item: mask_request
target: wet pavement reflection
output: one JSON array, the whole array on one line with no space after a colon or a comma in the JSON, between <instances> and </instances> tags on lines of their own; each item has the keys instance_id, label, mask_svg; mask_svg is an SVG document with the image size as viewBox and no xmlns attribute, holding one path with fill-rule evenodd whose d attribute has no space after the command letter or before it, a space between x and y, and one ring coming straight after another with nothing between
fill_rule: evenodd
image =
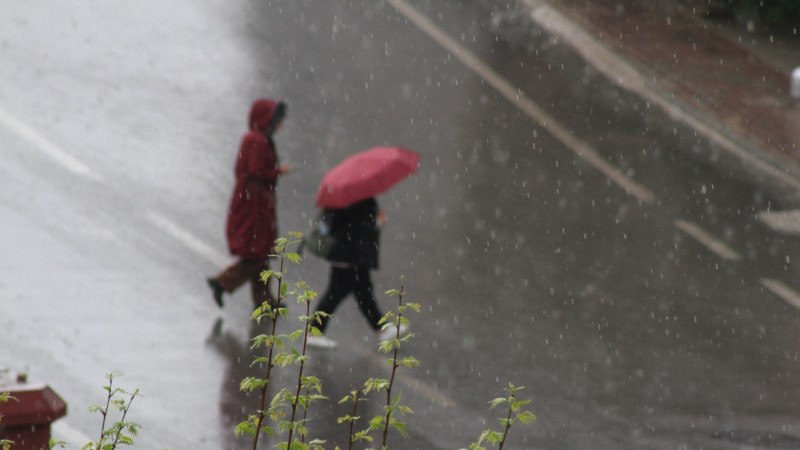
<instances>
[{"instance_id":1,"label":"wet pavement reflection","mask_svg":"<svg viewBox=\"0 0 800 450\"><path fill-rule=\"evenodd\" d=\"M509 382L525 387L538 421L513 429L506 448L726 448L792 445L800 397L796 388L798 312L763 289L761 278L796 279L797 241L773 233L757 222L756 213L782 200L759 179L746 177L713 151L713 144L608 81L557 40L525 20L524 11L491 2L410 2L630 177L649 186L658 200L648 205L628 195L470 71L384 2L273 1L174 3L170 23L153 22L134 4L119 4L114 14L105 9L67 11L53 2L48 16L35 5L16 5L9 14L30 20L8 21L3 40L70 44L70 57L59 58L46 46L27 53L10 44L0 94L8 109L103 174L106 181L87 180L64 170L12 129L0 128L10 156L0 170L5 282L0 283L0 345L6 365L29 368L36 378L49 378L71 406L66 423L88 435L98 426L84 411L99 398L104 372L123 372L122 384L140 388L145 395L135 410L141 448L253 448L246 438L234 438L234 426L258 409L259 399L239 389L242 378L262 375L249 340L264 331L250 321L248 292L237 292L218 311L203 280L224 261L223 216L228 201L235 146L245 124L242 111L258 95L288 98L290 115L275 141L282 159L298 169L279 183L280 232L305 231L315 212L313 198L322 174L346 156L376 145L400 145L422 153L420 172L377 199L390 218L382 236L381 268L373 274L379 303L389 311L394 299L381 293L404 282L409 300L422 304L422 312L411 317L414 338L402 350L422 362L416 371L400 371L398 388L411 409L408 440L394 434L391 449L442 449L469 446L486 427L497 428L500 414L487 406ZM346 426L336 422L351 410L337 401L370 377L387 377L386 358L352 300L345 301L330 324L329 335L341 345L335 352L311 351L307 373L320 378L327 398L309 411L309 437L327 439L329 448L346 445ZM744 256L739 262L719 258L674 226L676 220L691 220L721 237ZM288 275L324 290L328 264L310 257ZM294 369L277 370L267 397L296 384ZM121 65L86 66L96 54L113 54L122 47L129 55ZM378 396L363 404L363 417L379 415L382 401ZM62 92L45 73L64 77L74 89ZM62 103L60 108L40 108L39 97ZM135 92L147 92L146 105L134 104ZM295 328L293 319L281 323L281 333ZM265 438L259 448L271 448L279 442ZM52 18L71 17L75 26ZM290 303L291 318L302 310Z\"/></svg>"}]
</instances>

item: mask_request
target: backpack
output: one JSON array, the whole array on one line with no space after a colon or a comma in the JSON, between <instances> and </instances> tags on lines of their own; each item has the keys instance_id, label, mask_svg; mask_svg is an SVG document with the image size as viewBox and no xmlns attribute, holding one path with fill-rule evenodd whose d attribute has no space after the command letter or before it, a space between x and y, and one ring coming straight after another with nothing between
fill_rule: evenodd
<instances>
[{"instance_id":1,"label":"backpack","mask_svg":"<svg viewBox=\"0 0 800 450\"><path fill-rule=\"evenodd\" d=\"M312 221L310 230L305 235L303 240L310 253L324 259L328 259L337 241L332 231L332 213L328 210L322 209Z\"/></svg>"}]
</instances>

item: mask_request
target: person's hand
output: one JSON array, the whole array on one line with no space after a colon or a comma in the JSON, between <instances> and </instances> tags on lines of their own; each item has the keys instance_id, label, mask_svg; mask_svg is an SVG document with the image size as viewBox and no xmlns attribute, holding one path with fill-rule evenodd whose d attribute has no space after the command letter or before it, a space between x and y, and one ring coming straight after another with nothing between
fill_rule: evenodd
<instances>
[{"instance_id":1,"label":"person's hand","mask_svg":"<svg viewBox=\"0 0 800 450\"><path fill-rule=\"evenodd\" d=\"M287 174L293 172L294 170L290 165L286 164L282 164L279 169L279 173L283 175L283 174Z\"/></svg>"},{"instance_id":2,"label":"person's hand","mask_svg":"<svg viewBox=\"0 0 800 450\"><path fill-rule=\"evenodd\" d=\"M388 220L388 217L384 210L379 210L378 213L376 220L378 227L382 227Z\"/></svg>"}]
</instances>

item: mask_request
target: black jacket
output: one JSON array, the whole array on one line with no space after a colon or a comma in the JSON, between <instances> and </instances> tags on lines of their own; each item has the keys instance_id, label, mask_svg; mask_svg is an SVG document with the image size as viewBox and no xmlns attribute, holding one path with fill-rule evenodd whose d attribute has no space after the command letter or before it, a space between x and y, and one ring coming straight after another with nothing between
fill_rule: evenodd
<instances>
[{"instance_id":1,"label":"black jacket","mask_svg":"<svg viewBox=\"0 0 800 450\"><path fill-rule=\"evenodd\" d=\"M377 225L378 205L373 197L345 208L337 209L329 209L331 220L331 230L336 239L336 243L328 259L329 261L343 263L353 266L378 269L379 241L379 229Z\"/></svg>"}]
</instances>

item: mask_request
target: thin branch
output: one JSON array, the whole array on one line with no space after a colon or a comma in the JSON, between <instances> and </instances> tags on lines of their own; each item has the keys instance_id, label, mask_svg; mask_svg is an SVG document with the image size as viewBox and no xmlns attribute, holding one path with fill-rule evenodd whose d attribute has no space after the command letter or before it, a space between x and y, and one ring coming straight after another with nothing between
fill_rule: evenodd
<instances>
[{"instance_id":1,"label":"thin branch","mask_svg":"<svg viewBox=\"0 0 800 450\"><path fill-rule=\"evenodd\" d=\"M104 435L106 419L107 415L109 409L112 396L113 380L113 374L109 373L107 377L109 381L107 397L107 402L105 408L100 411L103 417L101 424L101 431L100 438L96 446L96 449L99 450L104 439Z\"/></svg>"},{"instance_id":2,"label":"thin branch","mask_svg":"<svg viewBox=\"0 0 800 450\"><path fill-rule=\"evenodd\" d=\"M266 376L264 385L261 389L260 405L253 442L253 450L257 450L258 440L265 415L266 397L268 385L272 369L274 365L273 360L274 347L275 343L274 338L277 326L278 316L278 311L281 305L282 298L281 296L282 292L281 288L283 276L284 262L284 255L281 251L280 264L280 270L277 277L278 289L278 294L275 307L269 306L272 310L272 328L271 333L274 339L270 341L267 363Z\"/></svg>"},{"instance_id":3,"label":"thin branch","mask_svg":"<svg viewBox=\"0 0 800 450\"><path fill-rule=\"evenodd\" d=\"M136 389L130 398L128 402L123 410L123 413L120 421L120 425L117 430L112 446L112 448L116 448L118 442L124 427L125 418L131 406L134 399L139 392L139 389Z\"/></svg>"},{"instance_id":4,"label":"thin branch","mask_svg":"<svg viewBox=\"0 0 800 450\"><path fill-rule=\"evenodd\" d=\"M363 390L363 386L357 390L354 396L354 403L353 410L350 422L349 441L348 450L352 450L353 440L353 432L354 430L358 403Z\"/></svg>"},{"instance_id":5,"label":"thin branch","mask_svg":"<svg viewBox=\"0 0 800 450\"><path fill-rule=\"evenodd\" d=\"M295 398L292 404L292 412L290 422L291 426L289 430L287 445L287 449L291 449L291 445L293 437L294 427L296 412L302 386L302 377L304 366L304 361L301 360L298 374L298 378ZM310 302L306 302L306 317L304 331L302 352L302 356L306 356L307 340L311 319L309 318L310 310Z\"/></svg>"},{"instance_id":6,"label":"thin branch","mask_svg":"<svg viewBox=\"0 0 800 450\"><path fill-rule=\"evenodd\" d=\"M383 432L382 445L385 449L388 434L388 430L392 411L391 404L391 392L397 369L399 366L397 359L399 350L399 346L395 342L392 363L392 370L389 383L386 389L387 395L387 409L385 417L384 428ZM395 339L399 342L400 334L400 327L402 316L402 299L404 291L403 282L401 282L401 286L398 295L398 313L396 323L396 334Z\"/></svg>"}]
</instances>

